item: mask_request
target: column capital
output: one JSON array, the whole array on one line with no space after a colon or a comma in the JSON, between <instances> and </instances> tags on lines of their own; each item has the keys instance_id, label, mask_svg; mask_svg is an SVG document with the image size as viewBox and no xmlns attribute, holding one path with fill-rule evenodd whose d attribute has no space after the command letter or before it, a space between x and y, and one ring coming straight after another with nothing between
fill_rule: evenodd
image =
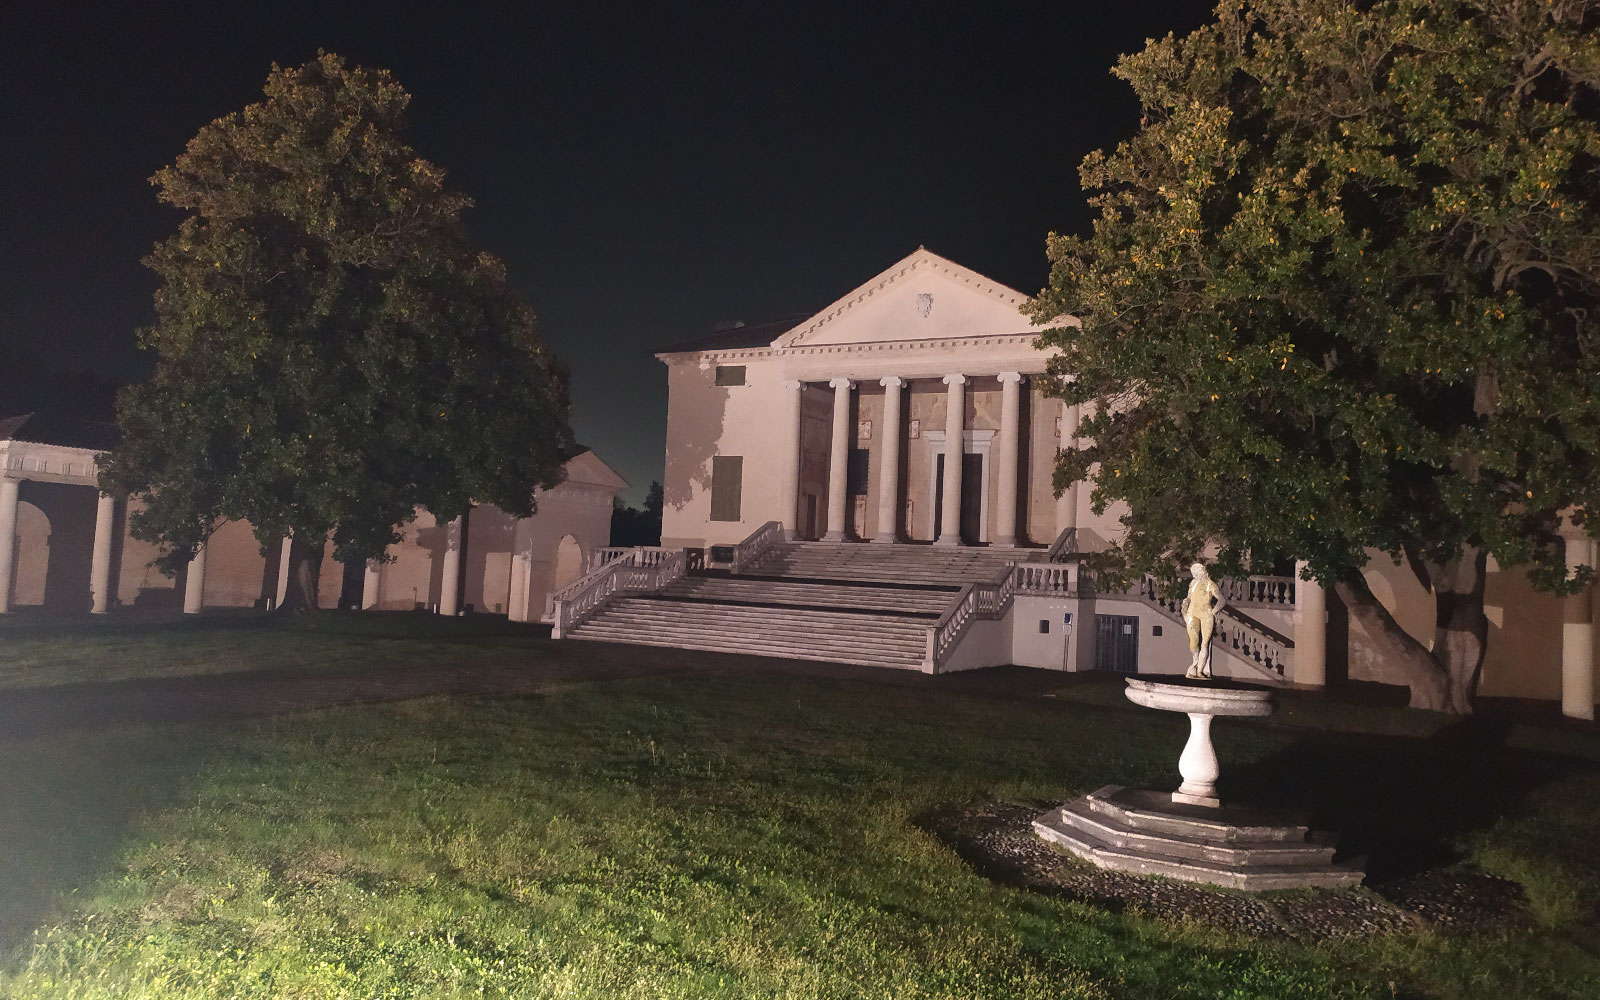
<instances>
[{"instance_id":1,"label":"column capital","mask_svg":"<svg viewBox=\"0 0 1600 1000\"><path fill-rule=\"evenodd\" d=\"M897 376L888 376L879 380L880 387L889 388L901 388L907 384L907 379Z\"/></svg>"},{"instance_id":2,"label":"column capital","mask_svg":"<svg viewBox=\"0 0 1600 1000\"><path fill-rule=\"evenodd\" d=\"M967 376L960 374L951 374L943 377L942 382L947 385L963 385L967 380Z\"/></svg>"},{"instance_id":3,"label":"column capital","mask_svg":"<svg viewBox=\"0 0 1600 1000\"><path fill-rule=\"evenodd\" d=\"M852 379L841 377L830 379L828 385L835 390L846 390L854 388L855 383Z\"/></svg>"},{"instance_id":4,"label":"column capital","mask_svg":"<svg viewBox=\"0 0 1600 1000\"><path fill-rule=\"evenodd\" d=\"M804 388L805 383L799 380L791 379L785 379L782 383L783 388L792 391L797 391Z\"/></svg>"},{"instance_id":5,"label":"column capital","mask_svg":"<svg viewBox=\"0 0 1600 1000\"><path fill-rule=\"evenodd\" d=\"M1024 377L1020 372L1002 372L997 375L997 379L1002 383L1020 383Z\"/></svg>"}]
</instances>

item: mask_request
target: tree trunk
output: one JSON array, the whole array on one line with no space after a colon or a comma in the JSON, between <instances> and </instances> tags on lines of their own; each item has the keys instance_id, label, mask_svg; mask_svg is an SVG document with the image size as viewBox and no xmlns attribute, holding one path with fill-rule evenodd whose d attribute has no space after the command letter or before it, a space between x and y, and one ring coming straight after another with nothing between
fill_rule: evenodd
<instances>
[{"instance_id":1,"label":"tree trunk","mask_svg":"<svg viewBox=\"0 0 1600 1000\"><path fill-rule=\"evenodd\" d=\"M305 614L317 611L319 603L319 582L323 551L323 545L312 546L295 537L291 543L289 572L284 599L279 610L285 613Z\"/></svg>"},{"instance_id":2,"label":"tree trunk","mask_svg":"<svg viewBox=\"0 0 1600 1000\"><path fill-rule=\"evenodd\" d=\"M1450 682L1450 711L1460 714L1471 714L1471 699L1476 687L1486 650L1489 623L1484 612L1484 597L1486 581L1486 551L1469 546L1464 548L1462 557L1445 564L1429 564L1428 571L1436 596L1436 632L1433 655L1444 667Z\"/></svg>"},{"instance_id":3,"label":"tree trunk","mask_svg":"<svg viewBox=\"0 0 1600 1000\"><path fill-rule=\"evenodd\" d=\"M1410 688L1410 707L1446 712L1454 711L1449 674L1436 658L1420 643L1399 626L1389 611L1374 596L1362 576L1356 575L1351 580L1338 582L1334 588L1346 607L1349 618L1360 624L1377 651L1376 663L1382 682L1404 684Z\"/></svg>"}]
</instances>

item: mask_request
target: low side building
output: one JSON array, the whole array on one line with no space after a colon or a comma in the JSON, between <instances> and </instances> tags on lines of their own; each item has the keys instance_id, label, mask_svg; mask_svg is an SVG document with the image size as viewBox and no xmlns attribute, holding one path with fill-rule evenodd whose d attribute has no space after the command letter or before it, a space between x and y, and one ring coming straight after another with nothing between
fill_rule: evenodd
<instances>
[{"instance_id":1,"label":"low side building","mask_svg":"<svg viewBox=\"0 0 1600 1000\"><path fill-rule=\"evenodd\" d=\"M265 553L248 521L220 523L194 562L171 578L154 567L157 548L128 534L128 516L140 503L99 494L96 456L114 443L114 427L52 414L27 414L0 420L0 612L32 607L61 612L107 612L121 607L168 608L197 612L206 607L274 607L283 600L288 545L274 541ZM518 621L542 619L549 592L573 579L608 545L613 498L628 484L589 449L580 449L564 463L565 480L552 489L537 491L535 516L515 519L492 505L479 505L457 522L441 525L422 507L388 554L389 561L349 569L326 551L318 583L323 607L503 613Z\"/></svg>"}]
</instances>

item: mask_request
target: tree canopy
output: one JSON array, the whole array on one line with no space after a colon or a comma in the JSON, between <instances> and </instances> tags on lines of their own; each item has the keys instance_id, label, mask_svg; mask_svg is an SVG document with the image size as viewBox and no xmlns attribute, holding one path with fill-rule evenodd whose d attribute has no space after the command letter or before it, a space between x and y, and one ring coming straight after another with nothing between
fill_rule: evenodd
<instances>
[{"instance_id":1,"label":"tree canopy","mask_svg":"<svg viewBox=\"0 0 1600 1000\"><path fill-rule=\"evenodd\" d=\"M1170 35L1121 60L1114 72L1135 90L1144 112L1132 139L1085 158L1080 177L1099 213L1090 236L1050 236L1051 281L1032 306L1038 321L1073 315L1082 323L1046 333L1070 402L1100 401L1082 424L1087 446L1062 453L1056 484L1092 478L1096 507L1126 500L1128 533L1107 559L1124 570L1161 572L1216 545L1224 573L1296 558L1338 592L1413 690L1413 704L1466 711L1488 631L1482 605L1485 559L1528 568L1537 587L1563 593L1590 579L1567 565L1560 537L1600 509L1600 204L1600 5L1590 0L1247 0L1219 4L1214 22L1181 39ZM1431 652L1404 634L1367 590L1361 570L1373 548L1407 561L1439 598L1439 632Z\"/></svg>"},{"instance_id":2,"label":"tree canopy","mask_svg":"<svg viewBox=\"0 0 1600 1000\"><path fill-rule=\"evenodd\" d=\"M520 516L532 514L534 489L556 485L572 441L566 373L542 344L532 311L510 290L502 262L469 246L461 218L471 199L446 187L444 170L417 155L403 138L409 94L384 71L353 67L327 53L298 68L272 67L263 100L204 126L174 163L152 177L162 202L187 212L176 233L158 244L144 262L159 276L154 324L140 332L140 344L157 355L153 377L120 393L117 407L123 439L106 463L101 485L138 494L143 504L129 519L133 535L163 546L162 565L169 570L187 561L221 519L249 520L264 548L288 533L296 539L296 579L314 591L314 567L329 537L341 561L380 558L420 503L445 521L484 501Z\"/></svg>"}]
</instances>

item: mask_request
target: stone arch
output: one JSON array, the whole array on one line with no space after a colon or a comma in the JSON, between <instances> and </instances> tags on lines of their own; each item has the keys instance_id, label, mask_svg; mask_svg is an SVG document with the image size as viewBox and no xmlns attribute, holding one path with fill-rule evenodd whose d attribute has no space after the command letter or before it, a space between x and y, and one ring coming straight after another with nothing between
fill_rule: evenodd
<instances>
[{"instance_id":1,"label":"stone arch","mask_svg":"<svg viewBox=\"0 0 1600 1000\"><path fill-rule=\"evenodd\" d=\"M553 593L560 590L581 576L585 561L584 547L572 533L562 535L556 546L553 558L553 573L550 591Z\"/></svg>"},{"instance_id":2,"label":"stone arch","mask_svg":"<svg viewBox=\"0 0 1600 1000\"><path fill-rule=\"evenodd\" d=\"M96 492L81 485L25 481L19 484L17 539L13 567L12 605L17 606L40 606L51 611L84 612L90 608L90 572L96 504Z\"/></svg>"},{"instance_id":3,"label":"stone arch","mask_svg":"<svg viewBox=\"0 0 1600 1000\"><path fill-rule=\"evenodd\" d=\"M48 513L38 504L20 499L17 508L14 555L10 593L12 607L37 606L44 604L50 562L52 526Z\"/></svg>"}]
</instances>

